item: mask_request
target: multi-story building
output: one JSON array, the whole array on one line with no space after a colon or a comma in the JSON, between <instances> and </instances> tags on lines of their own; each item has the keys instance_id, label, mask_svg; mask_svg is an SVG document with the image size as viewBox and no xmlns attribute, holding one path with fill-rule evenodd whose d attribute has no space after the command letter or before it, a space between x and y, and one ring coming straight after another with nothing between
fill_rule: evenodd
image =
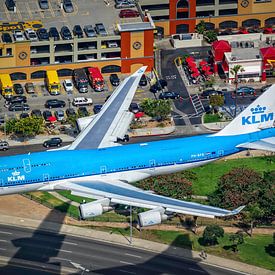
<instances>
[{"instance_id":1,"label":"multi-story building","mask_svg":"<svg viewBox=\"0 0 275 275\"><path fill-rule=\"evenodd\" d=\"M267 25L275 25L275 0L153 0L149 1L145 0L139 0L142 9L149 11L157 27L163 28L164 34L169 35L177 33L181 33L194 32L195 27L202 19L206 22L208 30L218 28L222 29L242 27L251 27L258 26L263 27Z\"/></svg>"}]
</instances>

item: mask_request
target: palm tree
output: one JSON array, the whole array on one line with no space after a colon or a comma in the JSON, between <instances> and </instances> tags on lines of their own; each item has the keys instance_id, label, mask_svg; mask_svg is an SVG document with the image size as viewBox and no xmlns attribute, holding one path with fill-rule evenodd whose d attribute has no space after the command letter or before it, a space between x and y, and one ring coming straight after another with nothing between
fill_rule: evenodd
<instances>
[{"instance_id":1,"label":"palm tree","mask_svg":"<svg viewBox=\"0 0 275 275\"><path fill-rule=\"evenodd\" d=\"M234 75L235 91L235 102L234 100L235 106L234 117L236 117L237 101L237 97L238 81L238 74L239 72L243 72L245 71L243 67L240 65L235 65L234 67L230 69L230 74Z\"/></svg>"}]
</instances>

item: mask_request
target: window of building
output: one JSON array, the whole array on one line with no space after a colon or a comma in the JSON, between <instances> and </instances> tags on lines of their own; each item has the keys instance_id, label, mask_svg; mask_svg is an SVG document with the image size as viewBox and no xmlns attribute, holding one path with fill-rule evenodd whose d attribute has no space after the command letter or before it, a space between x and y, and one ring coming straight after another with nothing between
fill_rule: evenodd
<instances>
[{"instance_id":1,"label":"window of building","mask_svg":"<svg viewBox=\"0 0 275 275\"><path fill-rule=\"evenodd\" d=\"M203 6L214 5L215 4L215 0L197 0L196 3L197 6Z\"/></svg>"},{"instance_id":2,"label":"window of building","mask_svg":"<svg viewBox=\"0 0 275 275\"><path fill-rule=\"evenodd\" d=\"M152 18L154 21L167 20L169 19L169 15L164 15L162 16L152 16Z\"/></svg>"},{"instance_id":3,"label":"window of building","mask_svg":"<svg viewBox=\"0 0 275 275\"><path fill-rule=\"evenodd\" d=\"M102 73L114 73L121 72L121 67L116 65L107 65L109 66L102 67L101 72Z\"/></svg>"},{"instance_id":4,"label":"window of building","mask_svg":"<svg viewBox=\"0 0 275 275\"><path fill-rule=\"evenodd\" d=\"M238 14L238 9L222 9L224 10L219 10L219 15L233 15Z\"/></svg>"},{"instance_id":5,"label":"window of building","mask_svg":"<svg viewBox=\"0 0 275 275\"><path fill-rule=\"evenodd\" d=\"M180 24L176 26L176 33L189 33L189 25L187 24Z\"/></svg>"},{"instance_id":6,"label":"window of building","mask_svg":"<svg viewBox=\"0 0 275 275\"><path fill-rule=\"evenodd\" d=\"M256 19L250 19L243 21L242 24L243 27L259 27L260 25L260 20Z\"/></svg>"},{"instance_id":7,"label":"window of building","mask_svg":"<svg viewBox=\"0 0 275 275\"><path fill-rule=\"evenodd\" d=\"M219 4L238 4L238 0L219 0Z\"/></svg>"},{"instance_id":8,"label":"window of building","mask_svg":"<svg viewBox=\"0 0 275 275\"><path fill-rule=\"evenodd\" d=\"M210 22L205 22L205 26L207 30L214 30L215 28L215 24Z\"/></svg>"},{"instance_id":9,"label":"window of building","mask_svg":"<svg viewBox=\"0 0 275 275\"><path fill-rule=\"evenodd\" d=\"M6 51L6 55L11 56L12 54L12 48L7 48Z\"/></svg>"},{"instance_id":10,"label":"window of building","mask_svg":"<svg viewBox=\"0 0 275 275\"><path fill-rule=\"evenodd\" d=\"M265 20L265 26L275 26L275 17L271 17L273 18L269 18Z\"/></svg>"},{"instance_id":11,"label":"window of building","mask_svg":"<svg viewBox=\"0 0 275 275\"><path fill-rule=\"evenodd\" d=\"M200 11L196 12L196 16L199 17L205 17L214 16L214 12L215 14L214 10L210 10L206 11Z\"/></svg>"},{"instance_id":12,"label":"window of building","mask_svg":"<svg viewBox=\"0 0 275 275\"><path fill-rule=\"evenodd\" d=\"M224 29L236 28L238 27L238 23L235 21L224 21L219 24L219 28Z\"/></svg>"},{"instance_id":13,"label":"window of building","mask_svg":"<svg viewBox=\"0 0 275 275\"><path fill-rule=\"evenodd\" d=\"M3 52L1 47L0 50L0 56L3 56Z\"/></svg>"},{"instance_id":14,"label":"window of building","mask_svg":"<svg viewBox=\"0 0 275 275\"><path fill-rule=\"evenodd\" d=\"M31 79L35 79L44 78L46 77L46 71L42 70L34 72L31 74Z\"/></svg>"},{"instance_id":15,"label":"window of building","mask_svg":"<svg viewBox=\"0 0 275 275\"><path fill-rule=\"evenodd\" d=\"M177 8L188 8L189 6L188 1L186 0L179 0L177 3Z\"/></svg>"},{"instance_id":16,"label":"window of building","mask_svg":"<svg viewBox=\"0 0 275 275\"><path fill-rule=\"evenodd\" d=\"M189 13L187 12L177 12L177 19L185 18L189 18Z\"/></svg>"},{"instance_id":17,"label":"window of building","mask_svg":"<svg viewBox=\"0 0 275 275\"><path fill-rule=\"evenodd\" d=\"M66 76L72 76L73 74L73 70L69 69L59 69L61 70L57 70L58 75L59 77Z\"/></svg>"},{"instance_id":18,"label":"window of building","mask_svg":"<svg viewBox=\"0 0 275 275\"><path fill-rule=\"evenodd\" d=\"M141 5L142 10L146 10L145 9L150 11L151 10L162 10L169 9L169 4L157 4L153 5L154 4L150 5Z\"/></svg>"},{"instance_id":19,"label":"window of building","mask_svg":"<svg viewBox=\"0 0 275 275\"><path fill-rule=\"evenodd\" d=\"M12 73L10 74L11 80L25 80L27 79L27 75L25 73L19 72L14 72L16 73Z\"/></svg>"}]
</instances>

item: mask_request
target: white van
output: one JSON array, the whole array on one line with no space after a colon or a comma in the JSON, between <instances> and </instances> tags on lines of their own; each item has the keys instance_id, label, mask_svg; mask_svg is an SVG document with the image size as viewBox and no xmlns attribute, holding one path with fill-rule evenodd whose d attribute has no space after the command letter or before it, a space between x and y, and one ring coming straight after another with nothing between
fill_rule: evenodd
<instances>
[{"instance_id":1,"label":"white van","mask_svg":"<svg viewBox=\"0 0 275 275\"><path fill-rule=\"evenodd\" d=\"M115 41L107 41L107 47L110 48L118 48L119 47L117 42Z\"/></svg>"},{"instance_id":2,"label":"white van","mask_svg":"<svg viewBox=\"0 0 275 275\"><path fill-rule=\"evenodd\" d=\"M76 97L78 98L74 98L72 103L74 107L75 106L89 106L93 104L92 98L82 97Z\"/></svg>"}]
</instances>

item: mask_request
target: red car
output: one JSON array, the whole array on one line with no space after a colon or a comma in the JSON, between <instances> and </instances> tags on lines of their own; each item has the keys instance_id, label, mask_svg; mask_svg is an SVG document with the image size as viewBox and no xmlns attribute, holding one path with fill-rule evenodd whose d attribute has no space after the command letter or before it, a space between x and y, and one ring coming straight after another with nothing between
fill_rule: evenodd
<instances>
[{"instance_id":1,"label":"red car","mask_svg":"<svg viewBox=\"0 0 275 275\"><path fill-rule=\"evenodd\" d=\"M139 12L135 10L129 9L124 9L120 11L119 16L121 18L126 18L137 17L139 16Z\"/></svg>"}]
</instances>

